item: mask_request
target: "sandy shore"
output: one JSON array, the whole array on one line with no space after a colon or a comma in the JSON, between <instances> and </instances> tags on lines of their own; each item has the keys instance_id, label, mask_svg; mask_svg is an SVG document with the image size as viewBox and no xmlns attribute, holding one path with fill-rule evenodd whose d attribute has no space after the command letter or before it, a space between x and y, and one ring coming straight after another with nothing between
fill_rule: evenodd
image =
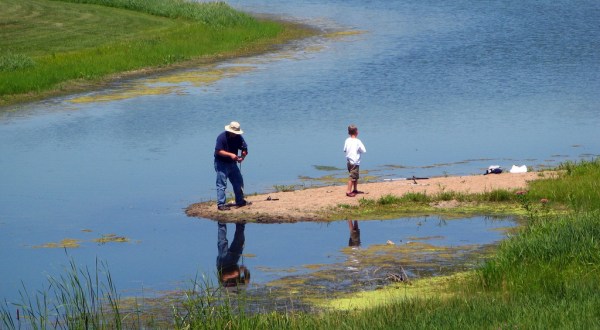
<instances>
[{"instance_id":1,"label":"sandy shore","mask_svg":"<svg viewBox=\"0 0 600 330\"><path fill-rule=\"evenodd\" d=\"M215 202L194 203L185 210L188 216L224 221L246 220L256 222L280 222L313 221L323 220L323 213L340 204L357 205L360 198L377 199L382 196L389 194L400 196L409 192L435 194L444 191L451 191L465 193L478 193L500 189L519 189L526 188L528 182L540 177L539 172L530 172L515 174L509 173L482 175L431 178L426 180L404 180L359 184L359 190L365 192L354 197L346 197L345 192L345 185L320 187L288 192L276 192L251 196L245 198L253 204L240 208L233 207L228 211L218 211Z\"/></svg>"}]
</instances>

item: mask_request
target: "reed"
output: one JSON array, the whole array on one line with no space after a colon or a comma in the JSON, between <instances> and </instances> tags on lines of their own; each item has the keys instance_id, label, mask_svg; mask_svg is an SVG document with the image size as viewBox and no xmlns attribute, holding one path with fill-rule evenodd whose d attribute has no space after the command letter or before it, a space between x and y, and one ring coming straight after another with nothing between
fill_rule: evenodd
<instances>
[{"instance_id":1,"label":"reed","mask_svg":"<svg viewBox=\"0 0 600 330\"><path fill-rule=\"evenodd\" d=\"M48 276L48 286L32 295L24 284L22 290L20 290L21 302L9 304L6 300L0 311L1 323L8 329L24 328L39 329L121 329L122 325L119 307L119 296L112 280L106 264L100 264L97 260L95 271L91 273L88 268L80 269L76 264L71 258L69 266L62 275L56 277ZM101 280L100 274L106 275L105 279Z\"/></svg>"},{"instance_id":2,"label":"reed","mask_svg":"<svg viewBox=\"0 0 600 330\"><path fill-rule=\"evenodd\" d=\"M197 276L192 283L192 288L186 291L181 302L173 306L173 322L177 329L223 329L228 327L245 318L245 301L246 295L243 293L238 296L235 292L230 294L226 289L213 284L207 277L203 276L200 281Z\"/></svg>"}]
</instances>

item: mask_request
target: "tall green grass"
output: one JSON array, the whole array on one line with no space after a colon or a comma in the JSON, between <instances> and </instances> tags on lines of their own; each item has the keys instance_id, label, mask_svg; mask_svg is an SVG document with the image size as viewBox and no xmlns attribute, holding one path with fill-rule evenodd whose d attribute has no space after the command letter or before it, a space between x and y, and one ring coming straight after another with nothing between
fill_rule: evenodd
<instances>
[{"instance_id":1,"label":"tall green grass","mask_svg":"<svg viewBox=\"0 0 600 330\"><path fill-rule=\"evenodd\" d=\"M483 267L481 275L485 286L496 289L503 287L515 292L526 291L546 291L567 293L572 285L594 286L597 290L600 286L600 160L591 160L578 163L565 163L559 167L560 172L557 177L537 180L529 184L529 191L523 197L524 207L531 209L530 203L540 198L567 205L575 212L565 215L557 216L536 210L530 213L529 223L519 235L503 242L497 256Z\"/></svg>"},{"instance_id":2,"label":"tall green grass","mask_svg":"<svg viewBox=\"0 0 600 330\"><path fill-rule=\"evenodd\" d=\"M577 286L600 288L600 211L590 211L558 217L549 216L527 227L517 236L503 242L497 255L481 269L482 280L485 287L497 290L508 290L516 293L547 292L561 294L569 294L570 290L578 290Z\"/></svg>"},{"instance_id":3,"label":"tall green grass","mask_svg":"<svg viewBox=\"0 0 600 330\"><path fill-rule=\"evenodd\" d=\"M161 67L207 55L227 52L239 48L248 43L257 41L267 36L275 36L278 29L274 26L264 26L264 29L257 29L240 34L237 29L224 29L217 32L207 29L201 25L189 24L157 35L145 36L135 40L120 41L91 48L37 57L35 65L7 72L0 72L0 79L11 83L0 85L0 94L17 94L32 91L40 92L56 86L65 81L75 79L92 80L101 78L107 75L134 70L148 66Z\"/></svg>"},{"instance_id":4,"label":"tall green grass","mask_svg":"<svg viewBox=\"0 0 600 330\"><path fill-rule=\"evenodd\" d=\"M568 162L561 164L558 168L559 173L556 178L539 179L530 183L530 189L529 193L532 199L538 199L545 198L552 202L562 203L576 211L595 210L600 209L600 158L588 161L572 162Z\"/></svg>"},{"instance_id":5,"label":"tall green grass","mask_svg":"<svg viewBox=\"0 0 600 330\"><path fill-rule=\"evenodd\" d=\"M119 304L120 299L106 265L96 262L96 269L92 273L88 268L80 269L72 259L64 274L57 277L48 276L48 286L38 291L34 294L28 291L25 285L21 291L21 302L9 304L5 300L5 305L0 308L1 329L46 329L50 328L61 329L122 329L122 318L120 313ZM103 273L106 278L100 278Z\"/></svg>"},{"instance_id":6,"label":"tall green grass","mask_svg":"<svg viewBox=\"0 0 600 330\"><path fill-rule=\"evenodd\" d=\"M175 328L180 329L224 329L229 327L236 322L245 318L245 303L247 296L243 293L239 296L234 293L230 294L223 288L215 285L204 276L200 281L197 277L192 283L192 289L186 291L181 300L177 305L173 305L172 312L172 317Z\"/></svg>"},{"instance_id":7,"label":"tall green grass","mask_svg":"<svg viewBox=\"0 0 600 330\"><path fill-rule=\"evenodd\" d=\"M86 267L81 269L72 258L64 274L57 277L49 276L47 287L30 293L25 284L20 292L22 299L18 302L5 302L0 308L0 329L144 329L224 329L236 324L246 324L248 319L245 313L247 297L245 292L230 292L204 277L192 281L190 289L186 290L179 294L160 301L164 306L155 306L154 302L140 305L137 299L132 303L131 299L121 300L106 264L96 263L96 267L92 272Z\"/></svg>"}]
</instances>

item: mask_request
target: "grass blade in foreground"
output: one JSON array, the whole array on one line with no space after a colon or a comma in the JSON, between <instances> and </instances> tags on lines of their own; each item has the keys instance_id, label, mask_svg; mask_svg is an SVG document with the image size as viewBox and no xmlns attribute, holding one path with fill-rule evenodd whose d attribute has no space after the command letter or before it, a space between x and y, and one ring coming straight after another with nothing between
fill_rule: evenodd
<instances>
[{"instance_id":1,"label":"grass blade in foreground","mask_svg":"<svg viewBox=\"0 0 600 330\"><path fill-rule=\"evenodd\" d=\"M14 310L7 301L0 309L0 316L4 325L9 329L22 327L37 329L55 328L74 329L122 329L121 314L119 310L119 296L112 282L107 265L103 264L100 266L96 263L95 273L91 273L88 268L79 269L74 260L70 260L70 267L65 270L65 274L55 277L48 277L49 286L45 289L41 290L33 297L24 284L21 293L21 302L13 304ZM100 282L100 273L106 274L107 283Z\"/></svg>"}]
</instances>

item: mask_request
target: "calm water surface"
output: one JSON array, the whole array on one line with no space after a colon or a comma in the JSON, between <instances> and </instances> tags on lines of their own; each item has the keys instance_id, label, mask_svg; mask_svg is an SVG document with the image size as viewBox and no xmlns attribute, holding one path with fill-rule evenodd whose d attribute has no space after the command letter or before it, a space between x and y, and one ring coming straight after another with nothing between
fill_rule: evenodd
<instances>
[{"instance_id":1,"label":"calm water surface","mask_svg":"<svg viewBox=\"0 0 600 330\"><path fill-rule=\"evenodd\" d=\"M115 84L109 89L6 109L0 115L0 273L0 298L14 299L22 281L34 289L43 283L45 276L59 273L68 260L64 250L34 247L68 238L80 240L81 248L67 250L81 264L94 265L96 258L107 261L119 289L170 289L201 272L213 273L216 254L216 224L212 221L187 218L182 209L195 201L215 199L212 153L215 138L232 119L242 123L251 152L243 167L247 191L265 192L280 184L314 184L299 178L343 175L343 171L321 172L315 165L343 168L342 146L348 124L355 123L368 150L362 167L381 178L416 175L481 174L490 165L526 165L538 169L565 161L594 157L599 153L600 95L600 3L596 1L555 1L550 3L529 1L480 2L472 1L230 1L238 9L271 14L314 25L327 32L354 31L295 43L278 53L231 61L211 68L200 68ZM257 256L246 261L257 269L252 276L259 284L282 275L260 270L259 266L279 268L327 262L347 244L346 223L331 224L247 225L247 252ZM383 244L390 232L399 237L410 232L402 224L417 227L410 219L390 222L365 222L363 244ZM435 227L452 242L476 239L473 222L486 222L478 217L456 233L449 226ZM109 234L127 237L131 242L99 244L92 241ZM488 236L485 243L502 238L498 233ZM289 254L301 244L304 254ZM481 228L482 233L506 223Z\"/></svg>"}]
</instances>

